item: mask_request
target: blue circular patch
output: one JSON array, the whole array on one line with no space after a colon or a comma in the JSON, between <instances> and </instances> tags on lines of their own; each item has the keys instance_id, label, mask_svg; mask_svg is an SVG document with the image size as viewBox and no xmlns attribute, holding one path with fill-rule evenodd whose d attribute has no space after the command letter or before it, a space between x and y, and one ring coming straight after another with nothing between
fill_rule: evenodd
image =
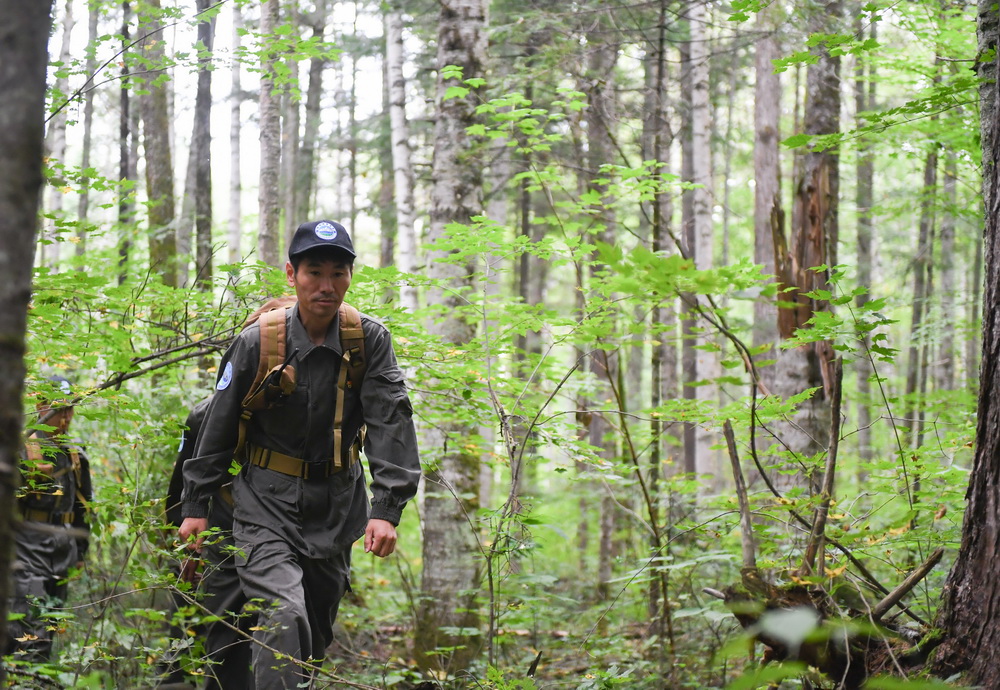
<instances>
[{"instance_id":1,"label":"blue circular patch","mask_svg":"<svg viewBox=\"0 0 1000 690\"><path fill-rule=\"evenodd\" d=\"M337 235L337 228L330 223L326 222L321 222L316 227L314 232L320 239L328 241L335 239Z\"/></svg>"},{"instance_id":2,"label":"blue circular patch","mask_svg":"<svg viewBox=\"0 0 1000 690\"><path fill-rule=\"evenodd\" d=\"M225 367L223 373L216 386L217 390L225 390L231 383L233 375L232 363L228 362Z\"/></svg>"}]
</instances>

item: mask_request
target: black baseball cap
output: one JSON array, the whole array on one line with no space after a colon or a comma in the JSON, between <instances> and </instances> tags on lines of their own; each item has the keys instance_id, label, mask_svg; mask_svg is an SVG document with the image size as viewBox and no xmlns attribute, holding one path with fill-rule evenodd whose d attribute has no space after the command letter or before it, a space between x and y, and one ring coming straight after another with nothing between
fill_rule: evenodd
<instances>
[{"instance_id":1,"label":"black baseball cap","mask_svg":"<svg viewBox=\"0 0 1000 690\"><path fill-rule=\"evenodd\" d=\"M356 257L351 238L345 228L339 223L328 220L319 220L302 223L295 232L289 245L288 256L291 258L313 249L324 247L334 248L349 254L352 258Z\"/></svg>"},{"instance_id":2,"label":"black baseball cap","mask_svg":"<svg viewBox=\"0 0 1000 690\"><path fill-rule=\"evenodd\" d=\"M73 398L71 382L64 377L57 375L49 376L47 381L51 388L51 393L47 391L39 393L39 401L47 404L51 404L55 406L70 406Z\"/></svg>"}]
</instances>

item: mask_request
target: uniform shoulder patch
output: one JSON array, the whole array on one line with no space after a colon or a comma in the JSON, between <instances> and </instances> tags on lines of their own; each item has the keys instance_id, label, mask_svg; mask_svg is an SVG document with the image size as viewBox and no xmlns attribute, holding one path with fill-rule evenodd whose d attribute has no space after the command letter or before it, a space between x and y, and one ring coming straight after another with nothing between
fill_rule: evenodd
<instances>
[{"instance_id":1,"label":"uniform shoulder patch","mask_svg":"<svg viewBox=\"0 0 1000 690\"><path fill-rule=\"evenodd\" d=\"M233 371L232 362L227 362L223 372L216 386L217 390L224 390L229 387L233 377Z\"/></svg>"}]
</instances>

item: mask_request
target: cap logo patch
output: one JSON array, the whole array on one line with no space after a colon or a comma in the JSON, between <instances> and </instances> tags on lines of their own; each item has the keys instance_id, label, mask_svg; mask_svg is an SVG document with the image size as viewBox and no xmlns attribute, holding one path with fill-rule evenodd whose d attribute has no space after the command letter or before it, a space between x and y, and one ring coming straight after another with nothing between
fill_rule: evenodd
<instances>
[{"instance_id":1,"label":"cap logo patch","mask_svg":"<svg viewBox=\"0 0 1000 690\"><path fill-rule=\"evenodd\" d=\"M321 222L316 226L314 231L317 237L323 240L328 241L335 239L337 235L337 230L331 223L325 222Z\"/></svg>"}]
</instances>

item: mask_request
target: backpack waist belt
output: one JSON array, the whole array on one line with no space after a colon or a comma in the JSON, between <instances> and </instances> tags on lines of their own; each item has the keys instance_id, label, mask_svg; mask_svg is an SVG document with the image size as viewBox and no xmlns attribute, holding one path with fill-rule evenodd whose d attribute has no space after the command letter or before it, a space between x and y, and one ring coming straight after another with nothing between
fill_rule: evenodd
<instances>
[{"instance_id":1,"label":"backpack waist belt","mask_svg":"<svg viewBox=\"0 0 1000 690\"><path fill-rule=\"evenodd\" d=\"M51 524L56 525L72 525L74 518L73 513L60 513L34 509L25 509L21 511L24 520Z\"/></svg>"},{"instance_id":2,"label":"backpack waist belt","mask_svg":"<svg viewBox=\"0 0 1000 690\"><path fill-rule=\"evenodd\" d=\"M357 462L359 457L358 444L354 443L351 448L349 464L343 465L333 459L320 463L313 463L275 451L247 443L248 453L248 462L261 468L268 469L284 474L309 480L314 479L324 479L335 474Z\"/></svg>"}]
</instances>

